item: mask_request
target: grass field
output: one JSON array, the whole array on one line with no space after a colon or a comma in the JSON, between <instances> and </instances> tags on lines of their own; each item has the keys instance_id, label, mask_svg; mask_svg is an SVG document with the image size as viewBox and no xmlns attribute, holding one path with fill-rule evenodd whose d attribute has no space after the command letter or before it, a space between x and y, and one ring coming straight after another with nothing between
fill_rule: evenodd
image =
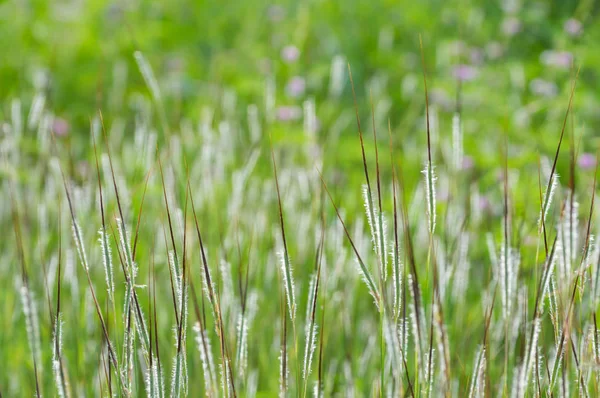
<instances>
[{"instance_id":1,"label":"grass field","mask_svg":"<svg viewBox=\"0 0 600 398\"><path fill-rule=\"evenodd\" d=\"M0 102L0 384L0 397L35 396L265 397L276 396L329 396L510 397L600 395L600 337L597 320L600 291L599 212L596 195L599 54L598 3L588 0L578 2L382 1L233 2L226 7L215 2L6 1L0 3Z\"/></svg>"}]
</instances>

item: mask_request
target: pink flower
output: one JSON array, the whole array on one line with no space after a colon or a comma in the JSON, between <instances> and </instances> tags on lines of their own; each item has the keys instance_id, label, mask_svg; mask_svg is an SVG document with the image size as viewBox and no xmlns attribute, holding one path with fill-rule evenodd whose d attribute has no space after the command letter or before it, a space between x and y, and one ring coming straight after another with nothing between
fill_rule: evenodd
<instances>
[{"instance_id":1,"label":"pink flower","mask_svg":"<svg viewBox=\"0 0 600 398\"><path fill-rule=\"evenodd\" d=\"M300 51L296 46L292 45L288 45L283 48L281 52L281 58L287 63L292 63L298 60L298 59L300 55Z\"/></svg>"},{"instance_id":2,"label":"pink flower","mask_svg":"<svg viewBox=\"0 0 600 398\"><path fill-rule=\"evenodd\" d=\"M565 32L571 36L574 37L580 36L583 31L583 27L582 23L578 20L573 18L571 18L566 21L565 22L563 27Z\"/></svg>"},{"instance_id":3,"label":"pink flower","mask_svg":"<svg viewBox=\"0 0 600 398\"><path fill-rule=\"evenodd\" d=\"M464 64L456 66L453 71L453 74L455 78L461 81L469 81L475 79L479 73L476 67Z\"/></svg>"},{"instance_id":4,"label":"pink flower","mask_svg":"<svg viewBox=\"0 0 600 398\"><path fill-rule=\"evenodd\" d=\"M305 79L299 76L293 76L289 81L286 86L285 90L288 96L295 98L302 96L304 94L306 86Z\"/></svg>"},{"instance_id":5,"label":"pink flower","mask_svg":"<svg viewBox=\"0 0 600 398\"><path fill-rule=\"evenodd\" d=\"M491 208L491 204L488 198L484 196L480 196L478 199L477 207L482 211L486 211L490 209Z\"/></svg>"},{"instance_id":6,"label":"pink flower","mask_svg":"<svg viewBox=\"0 0 600 398\"><path fill-rule=\"evenodd\" d=\"M569 68L572 64L573 56L570 52L562 51L546 50L541 53L540 58L541 63L548 66L556 67L565 69Z\"/></svg>"},{"instance_id":7,"label":"pink flower","mask_svg":"<svg viewBox=\"0 0 600 398\"><path fill-rule=\"evenodd\" d=\"M281 106L277 108L277 119L283 122L295 121L300 119L302 116L302 109L298 106Z\"/></svg>"},{"instance_id":8,"label":"pink flower","mask_svg":"<svg viewBox=\"0 0 600 398\"><path fill-rule=\"evenodd\" d=\"M464 156L462 159L462 165L461 165L463 170L469 170L473 168L474 166L474 161L472 157L470 156Z\"/></svg>"},{"instance_id":9,"label":"pink flower","mask_svg":"<svg viewBox=\"0 0 600 398\"><path fill-rule=\"evenodd\" d=\"M505 35L510 37L515 35L521 31L522 27L522 25L519 19L515 17L509 17L504 19L501 26L502 31Z\"/></svg>"},{"instance_id":10,"label":"pink flower","mask_svg":"<svg viewBox=\"0 0 600 398\"><path fill-rule=\"evenodd\" d=\"M70 127L69 123L65 119L58 117L57 117L53 119L52 130L56 137L63 137L65 136L69 133Z\"/></svg>"},{"instance_id":11,"label":"pink flower","mask_svg":"<svg viewBox=\"0 0 600 398\"><path fill-rule=\"evenodd\" d=\"M594 168L596 165L596 158L593 154L589 153L583 153L579 156L578 161L578 165L581 169L585 170L589 170Z\"/></svg>"}]
</instances>

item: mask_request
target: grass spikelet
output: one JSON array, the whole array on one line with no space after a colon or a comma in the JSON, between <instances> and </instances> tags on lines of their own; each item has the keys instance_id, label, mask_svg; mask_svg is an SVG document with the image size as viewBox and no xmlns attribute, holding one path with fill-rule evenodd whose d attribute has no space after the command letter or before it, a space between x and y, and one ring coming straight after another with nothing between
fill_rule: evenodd
<instances>
[{"instance_id":1,"label":"grass spikelet","mask_svg":"<svg viewBox=\"0 0 600 398\"><path fill-rule=\"evenodd\" d=\"M280 258L282 274L284 281L286 297L290 318L294 323L296 315L296 303L294 287L293 270L290 261L287 242L286 238L284 222L280 191L274 152L273 148L271 143L271 155L278 202L279 216L279 220L281 231L281 235L283 250L280 254Z\"/></svg>"},{"instance_id":2,"label":"grass spikelet","mask_svg":"<svg viewBox=\"0 0 600 398\"><path fill-rule=\"evenodd\" d=\"M456 171L460 170L462 168L463 154L463 132L462 125L461 116L459 112L454 112L452 119L452 143L453 155L452 159L453 161L453 165Z\"/></svg>"},{"instance_id":3,"label":"grass spikelet","mask_svg":"<svg viewBox=\"0 0 600 398\"><path fill-rule=\"evenodd\" d=\"M94 151L95 162L99 194L102 227L99 231L100 238L99 239L101 245L103 266L105 271L106 282L110 300L114 303L114 285L113 268L111 250L106 232L106 228L104 204L100 171L99 163L97 153L97 149L94 134L92 134Z\"/></svg>"},{"instance_id":4,"label":"grass spikelet","mask_svg":"<svg viewBox=\"0 0 600 398\"><path fill-rule=\"evenodd\" d=\"M423 173L425 177L426 197L429 232L430 236L433 236L435 230L436 220L436 201L435 182L436 178L432 161L431 140L429 109L429 100L427 86L427 81L423 45L421 37L420 35L419 38L423 75L425 94L426 120L427 144L427 160Z\"/></svg>"},{"instance_id":5,"label":"grass spikelet","mask_svg":"<svg viewBox=\"0 0 600 398\"><path fill-rule=\"evenodd\" d=\"M113 347L114 347L108 334L108 330L101 311L92 282L87 261L87 258L80 230L78 226L71 196L68 185L61 166L60 168L61 174L71 217L71 221L74 237L78 252L81 265L85 272L88 284L93 301L97 316L100 322L105 340L107 345L109 359L117 372L120 391L125 394L129 394L131 390L127 386L122 374L118 372L120 368L117 356Z\"/></svg>"},{"instance_id":6,"label":"grass spikelet","mask_svg":"<svg viewBox=\"0 0 600 398\"><path fill-rule=\"evenodd\" d=\"M57 284L56 315L54 321L52 360L52 366L58 397L63 398L67 396L67 387L62 360L62 328L63 324L62 320L61 307L62 257L62 240L61 222L60 224L61 216L59 211L58 223L59 221L58 234L58 249Z\"/></svg>"},{"instance_id":7,"label":"grass spikelet","mask_svg":"<svg viewBox=\"0 0 600 398\"><path fill-rule=\"evenodd\" d=\"M311 367L314 354L316 347L316 342L318 335L318 328L316 322L316 314L321 272L322 259L324 247L324 241L325 231L324 218L322 215L321 230L321 235L316 255L316 272L311 281L309 288L309 299L307 307L307 315L305 333L305 347L303 367L303 377L304 383L303 396L306 396L308 387L308 377L311 371Z\"/></svg>"},{"instance_id":8,"label":"grass spikelet","mask_svg":"<svg viewBox=\"0 0 600 398\"><path fill-rule=\"evenodd\" d=\"M283 398L287 397L289 372L288 367L287 339L287 318L285 315L285 311L283 311L282 319L281 346L279 360L280 364L279 381L279 397Z\"/></svg>"},{"instance_id":9,"label":"grass spikelet","mask_svg":"<svg viewBox=\"0 0 600 398\"><path fill-rule=\"evenodd\" d=\"M484 396L485 384L485 371L486 363L485 348L483 347L479 347L472 376L468 394L469 398L482 397Z\"/></svg>"},{"instance_id":10,"label":"grass spikelet","mask_svg":"<svg viewBox=\"0 0 600 398\"><path fill-rule=\"evenodd\" d=\"M401 280L404 271L404 267L400 257L400 251L398 231L399 231L398 216L397 194L396 183L397 179L396 172L393 149L391 126L390 120L388 118L388 126L390 154L392 169L392 187L393 209L393 233L394 237L393 242L390 243L391 249L392 266L393 288L393 308L392 312L394 319L400 318L401 306L402 285Z\"/></svg>"},{"instance_id":11,"label":"grass spikelet","mask_svg":"<svg viewBox=\"0 0 600 398\"><path fill-rule=\"evenodd\" d=\"M21 268L21 278L20 295L26 327L26 333L33 361L34 370L35 390L37 398L41 397L40 383L38 377L38 366L41 366L41 344L39 330L39 323L35 301L29 287L29 278L26 264L26 260L21 229L21 223L17 203L14 196L14 188L11 183L10 196L12 221L17 250L18 258Z\"/></svg>"},{"instance_id":12,"label":"grass spikelet","mask_svg":"<svg viewBox=\"0 0 600 398\"><path fill-rule=\"evenodd\" d=\"M363 280L367 286L372 297L374 298L375 304L379 310L381 304L380 301L380 295L371 275L370 272L363 261L354 242L351 237L349 232L333 199L320 171L318 170L323 186L333 206L337 216L341 224L355 254L359 272Z\"/></svg>"},{"instance_id":13,"label":"grass spikelet","mask_svg":"<svg viewBox=\"0 0 600 398\"><path fill-rule=\"evenodd\" d=\"M170 132L168 126L159 85L154 73L149 63L141 51L134 51L134 57L144 80L151 94L153 100L158 110L161 124L166 135L170 137Z\"/></svg>"}]
</instances>

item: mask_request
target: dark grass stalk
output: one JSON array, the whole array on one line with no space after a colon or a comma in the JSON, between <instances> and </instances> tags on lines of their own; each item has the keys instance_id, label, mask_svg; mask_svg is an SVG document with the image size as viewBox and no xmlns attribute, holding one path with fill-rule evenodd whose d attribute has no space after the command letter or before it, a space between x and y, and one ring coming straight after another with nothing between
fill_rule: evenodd
<instances>
[{"instance_id":1,"label":"dark grass stalk","mask_svg":"<svg viewBox=\"0 0 600 398\"><path fill-rule=\"evenodd\" d=\"M402 321L402 334L398 336L403 365L409 385L411 396L414 396L414 391L410 379L406 362L406 353L404 349L404 343L406 331L406 310L405 305L406 299L405 282L405 278L401 273L401 268L405 272L404 268L400 263L400 255L398 229L399 229L398 218L397 189L397 178L396 167L394 157L390 120L388 118L388 127L391 163L392 169L393 212L393 227L394 235L393 256L394 300L393 317L396 330L398 330L398 323ZM403 316L401 317L401 311L403 311Z\"/></svg>"},{"instance_id":2,"label":"dark grass stalk","mask_svg":"<svg viewBox=\"0 0 600 398\"><path fill-rule=\"evenodd\" d=\"M433 355L434 321L434 314L435 312L432 307L431 313L430 325L429 338L429 343L428 351L427 364L426 379L423 388L425 391L424 395L427 397L431 397L432 391L434 371L433 366ZM433 306L434 297L433 296L434 293L432 291L432 306ZM434 277L434 286L437 281L436 281Z\"/></svg>"},{"instance_id":3,"label":"dark grass stalk","mask_svg":"<svg viewBox=\"0 0 600 398\"><path fill-rule=\"evenodd\" d=\"M377 236L379 249L377 254L378 256L380 271L380 279L381 289L383 292L384 282L387 278L387 271L386 250L384 238L384 225L382 205L381 180L378 148L377 143L377 134L376 129L373 98L372 97L372 93L370 93L370 97L372 118L372 123L374 144L376 164L376 175L377 197L378 202L377 227Z\"/></svg>"},{"instance_id":4,"label":"dark grass stalk","mask_svg":"<svg viewBox=\"0 0 600 398\"><path fill-rule=\"evenodd\" d=\"M57 390L58 395L67 397L70 396L67 388L64 365L62 357L61 342L62 331L61 316L61 302L62 280L62 230L60 205L59 207L58 222L58 259L57 270L56 293L56 313L53 326L54 332L54 359L57 363L53 363L53 367L57 367L56 371L57 383Z\"/></svg>"},{"instance_id":5,"label":"dark grass stalk","mask_svg":"<svg viewBox=\"0 0 600 398\"><path fill-rule=\"evenodd\" d=\"M153 321L152 296L153 298L152 289L153 288L152 281L152 270L148 273L148 302L149 324L149 339L150 343L149 348L149 358L148 381L148 388L150 397L155 397L156 393L154 389L155 382L154 377L153 338ZM151 270L154 268L154 254L152 260Z\"/></svg>"},{"instance_id":6,"label":"dark grass stalk","mask_svg":"<svg viewBox=\"0 0 600 398\"><path fill-rule=\"evenodd\" d=\"M46 263L42 249L40 244L39 251L39 257L42 270L43 283L44 287L45 298L48 306L48 312L51 329L54 329L54 319L53 314L54 312L52 308L52 301L50 295L50 290L48 284L48 275Z\"/></svg>"},{"instance_id":7,"label":"dark grass stalk","mask_svg":"<svg viewBox=\"0 0 600 398\"><path fill-rule=\"evenodd\" d=\"M371 106L373 135L376 161L376 179L378 206L377 220L372 219L373 227L377 232L373 235L376 239L374 243L379 264L379 281L383 299L385 302L385 286L384 282L387 278L387 269L384 236L383 218L381 192L381 183L378 151L377 144L377 137L374 113L374 106L372 96L370 92L370 98ZM379 309L380 315L380 365L381 369L380 374L380 397L383 397L385 385L385 348L384 327L385 305L381 305Z\"/></svg>"},{"instance_id":8,"label":"dark grass stalk","mask_svg":"<svg viewBox=\"0 0 600 398\"><path fill-rule=\"evenodd\" d=\"M317 390L318 394L316 398L321 398L324 389L323 382L323 364L324 358L323 360L324 344L324 334L325 324L324 320L325 316L325 310L326 309L322 308L321 315L321 326L319 342L319 352L318 367Z\"/></svg>"},{"instance_id":9,"label":"dark grass stalk","mask_svg":"<svg viewBox=\"0 0 600 398\"><path fill-rule=\"evenodd\" d=\"M556 357L552 369L552 371L549 382L548 391L552 393L554 390L554 385L556 381L560 364L562 360L566 336L569 332L572 311L580 278L580 273L577 273L567 311L563 325L560 338L559 343L557 347Z\"/></svg>"},{"instance_id":10,"label":"dark grass stalk","mask_svg":"<svg viewBox=\"0 0 600 398\"><path fill-rule=\"evenodd\" d=\"M148 354L149 339L147 326L143 316L135 288L135 279L137 275L137 268L131 250L126 224L116 180L112 159L108 137L105 127L102 111L98 111L100 120L111 172L112 181L118 208L120 225L118 229L122 236L121 243L123 247L124 255L127 265L129 276L129 282L127 285L127 289L125 305L125 313L130 314L128 309L131 305L132 299L135 304L134 316L136 317L135 321L135 325L142 337L141 340L142 349L145 359L147 365L148 361Z\"/></svg>"},{"instance_id":11,"label":"dark grass stalk","mask_svg":"<svg viewBox=\"0 0 600 398\"><path fill-rule=\"evenodd\" d=\"M207 343L206 336L206 321L204 315L204 308L200 309L198 302L198 298L192 278L190 278L190 286L192 294L192 303L193 301L195 315L199 326L200 343L205 354L206 358L201 358L202 361L206 361L204 379L205 377L205 384L208 385L206 393L209 397L213 396L215 388L214 381L216 378L213 373L213 369L210 363L209 355L210 353L210 349Z\"/></svg>"},{"instance_id":12,"label":"dark grass stalk","mask_svg":"<svg viewBox=\"0 0 600 398\"><path fill-rule=\"evenodd\" d=\"M308 386L308 382L314 348L316 335L316 315L318 299L319 287L321 276L322 257L324 249L325 225L324 215L322 213L321 218L321 233L315 257L315 263L316 273L314 285L314 290L311 296L313 301L307 303L310 309L310 317L308 326L306 329L305 355L303 369L304 386L303 391L303 397L306 397Z\"/></svg>"},{"instance_id":13,"label":"dark grass stalk","mask_svg":"<svg viewBox=\"0 0 600 398\"><path fill-rule=\"evenodd\" d=\"M448 342L444 320L444 312L442 299L439 288L439 277L437 267L433 266L434 277L433 296L432 300L433 306L432 313L435 313L435 318L432 314L432 320L435 319L435 326L437 327L438 337L440 339L439 344L441 359L444 366L445 390L445 396L449 396L451 389L450 349ZM433 264L436 264L435 251L435 246L432 250L433 260Z\"/></svg>"},{"instance_id":14,"label":"dark grass stalk","mask_svg":"<svg viewBox=\"0 0 600 398\"><path fill-rule=\"evenodd\" d=\"M432 162L431 139L429 109L429 100L427 84L427 76L425 58L421 35L419 35L419 40L423 75L425 99L427 144L427 165L425 175L426 173L427 199L427 209L429 221L430 246L432 245L432 241L435 228L436 210L435 192L434 183L435 179ZM429 253L428 258L427 272L429 273Z\"/></svg>"},{"instance_id":15,"label":"dark grass stalk","mask_svg":"<svg viewBox=\"0 0 600 398\"><path fill-rule=\"evenodd\" d=\"M541 213L540 218L545 218L550 202L551 196L552 186L554 182L555 173L558 160L563 139L566 128L567 123L569 114L571 110L577 81L578 79L580 68L578 68L577 72L574 79L571 89L568 105L565 115L555 155L546 191L544 202ZM548 238L544 237L545 241ZM544 235L546 232L544 228Z\"/></svg>"},{"instance_id":16,"label":"dark grass stalk","mask_svg":"<svg viewBox=\"0 0 600 398\"><path fill-rule=\"evenodd\" d=\"M158 321L156 299L156 275L155 264L153 260L152 265L152 278L153 290L152 288L153 296L153 320L155 333L154 334L154 343L156 354L156 358L158 371L157 375L158 379L158 392L159 398L162 398L164 395L164 382L163 375L160 358L160 353L158 341ZM152 340L150 343L152 344Z\"/></svg>"},{"instance_id":17,"label":"dark grass stalk","mask_svg":"<svg viewBox=\"0 0 600 398\"><path fill-rule=\"evenodd\" d=\"M583 253L574 284L571 297L563 325L555 359L552 370L549 383L549 390L552 394L554 388L554 384L556 381L558 369L562 360L564 348L565 340L570 339L569 334L572 310L575 300L579 279L583 276L584 268L584 262L587 256L587 252L589 248L591 222L593 214L597 178L597 174L595 172L589 216L587 224L586 239ZM578 362L576 358L576 363Z\"/></svg>"},{"instance_id":18,"label":"dark grass stalk","mask_svg":"<svg viewBox=\"0 0 600 398\"><path fill-rule=\"evenodd\" d=\"M149 178L152 174L152 170L149 170L147 174L145 179L143 192L137 219L135 232L134 237L134 242L132 252L132 260L135 262L137 250L137 246L139 237L139 230L141 223L143 207L145 200Z\"/></svg>"},{"instance_id":19,"label":"dark grass stalk","mask_svg":"<svg viewBox=\"0 0 600 398\"><path fill-rule=\"evenodd\" d=\"M174 313L176 321L176 325L180 324L179 323L179 313L177 304L176 291L173 270L171 266L168 266L170 280L171 296L174 309ZM163 225L162 227L163 233L164 242L167 253L169 252L169 248L166 236L166 232Z\"/></svg>"},{"instance_id":20,"label":"dark grass stalk","mask_svg":"<svg viewBox=\"0 0 600 398\"><path fill-rule=\"evenodd\" d=\"M189 190L186 191L184 210L183 253L181 281L179 281L180 309L180 321L178 325L177 338L177 349L174 381L172 394L178 397L181 392L181 388L186 389L186 375L184 374L186 365L185 360L184 346L185 342L184 334L187 318L187 276L188 272L187 267L187 220L188 198ZM188 188L189 186L189 178L188 180Z\"/></svg>"},{"instance_id":21,"label":"dark grass stalk","mask_svg":"<svg viewBox=\"0 0 600 398\"><path fill-rule=\"evenodd\" d=\"M378 308L381 304L380 295L372 278L368 269L363 261L353 240L347 228L345 223L342 218L338 208L325 182L320 170L317 170L320 176L321 181L330 200L334 208L336 214L344 230L346 236L355 254L361 270L363 277L371 295L374 297L375 303Z\"/></svg>"},{"instance_id":22,"label":"dark grass stalk","mask_svg":"<svg viewBox=\"0 0 600 398\"><path fill-rule=\"evenodd\" d=\"M122 376L118 371L119 368L118 359L111 342L109 338L107 326L104 320L100 306L97 299L89 271L87 260L84 254L84 249L75 215L75 213L67 181L61 166L60 169L67 199L77 246L80 248L80 260L84 269L94 304L97 316L100 322L104 336L106 340L109 353L109 358L119 377L119 383L120 390L123 394L128 396L131 392L127 389L125 381Z\"/></svg>"},{"instance_id":23,"label":"dark grass stalk","mask_svg":"<svg viewBox=\"0 0 600 398\"><path fill-rule=\"evenodd\" d=\"M236 363L240 378L244 379L244 375L247 363L247 336L248 330L247 307L247 297L249 280L250 264L251 263L250 259L253 240L254 235L251 235L250 241L248 247L245 274L244 273L244 262L241 249L238 229L239 225L236 221L236 242L239 262L238 267L238 276L237 278L238 292L240 300L240 311L237 332Z\"/></svg>"},{"instance_id":24,"label":"dark grass stalk","mask_svg":"<svg viewBox=\"0 0 600 398\"><path fill-rule=\"evenodd\" d=\"M19 260L21 267L21 280L23 287L23 294L25 297L23 301L24 308L25 316L29 318L26 322L30 324L32 329L31 334L31 350L34 369L35 391L37 398L41 398L41 393L38 375L38 363L37 358L40 347L36 347L37 344L34 331L35 325L32 317L33 311L32 298L29 285L29 279L21 230L19 213L16 200L13 193L15 190L13 187L10 191L12 219L13 227Z\"/></svg>"},{"instance_id":25,"label":"dark grass stalk","mask_svg":"<svg viewBox=\"0 0 600 398\"><path fill-rule=\"evenodd\" d=\"M101 350L101 355L100 353L102 369L104 372L104 379L107 385L108 394L112 397L112 388L110 384L110 378L109 376L110 372L104 351L105 350ZM100 385L102 385L102 382L100 377ZM103 393L101 390L101 394L104 394ZM101 389L102 390L102 386Z\"/></svg>"},{"instance_id":26,"label":"dark grass stalk","mask_svg":"<svg viewBox=\"0 0 600 398\"><path fill-rule=\"evenodd\" d=\"M411 229L405 195L405 188L401 163L398 163L398 185L401 201L400 211L402 218L406 256L410 265L409 270L404 271L410 271L410 286L413 297L413 301L416 324L416 334L415 338L416 344L416 354L420 359L424 359L422 343L423 339L422 322L422 296L416 264ZM404 294L403 301L403 313L404 323L406 326L406 297ZM421 366L424 371L422 362L417 360L417 366ZM407 289L403 288L403 292Z\"/></svg>"},{"instance_id":27,"label":"dark grass stalk","mask_svg":"<svg viewBox=\"0 0 600 398\"><path fill-rule=\"evenodd\" d=\"M288 247L286 238L284 221L281 198L274 152L272 142L270 142L271 157L273 166L273 170L277 195L279 216L279 221L283 246L284 265L283 272L287 300L290 317L295 330L296 303L295 298L293 275L289 257Z\"/></svg>"},{"instance_id":28,"label":"dark grass stalk","mask_svg":"<svg viewBox=\"0 0 600 398\"><path fill-rule=\"evenodd\" d=\"M133 366L133 352L135 349L135 337L130 327L131 323L132 309L131 305L125 305L123 314L124 318L123 322L126 326L124 331L123 346L123 355L127 361L130 361L129 366ZM128 287L132 285L129 272L128 272L126 262L124 255L119 247L119 243L117 239L117 235L112 224L110 224L112 234L122 271L125 279L125 283ZM128 292L126 292L126 299L128 296ZM115 329L116 327L116 317L115 319ZM137 298L137 295L133 296Z\"/></svg>"},{"instance_id":29,"label":"dark grass stalk","mask_svg":"<svg viewBox=\"0 0 600 398\"><path fill-rule=\"evenodd\" d=\"M114 283L112 265L112 261L110 257L110 252L108 248L108 240L106 236L106 226L104 204L100 170L97 152L96 140L94 134L92 134L94 153L96 170L99 194L102 229L102 234L101 239L102 239L104 262L110 301L113 302L113 313L114 311Z\"/></svg>"},{"instance_id":30,"label":"dark grass stalk","mask_svg":"<svg viewBox=\"0 0 600 398\"><path fill-rule=\"evenodd\" d=\"M294 353L296 368L295 376L296 378L296 386L301 387L299 369L300 371L299 358L298 343L296 323L296 303L293 274L293 270L291 265L286 237L284 220L278 176L273 146L271 136L270 138L270 150L277 196L279 216L279 221L281 232L281 237L283 245L283 269L282 275L284 279L285 286L285 290L290 318L292 325L294 340Z\"/></svg>"},{"instance_id":31,"label":"dark grass stalk","mask_svg":"<svg viewBox=\"0 0 600 398\"><path fill-rule=\"evenodd\" d=\"M202 262L202 273L204 277L204 281L208 297L215 320L215 325L217 336L219 337L220 353L223 366L223 371L225 375L229 372L230 378L229 383L234 397L237 397L233 375L231 361L227 348L225 337L225 332L224 323L222 317L219 299L214 288L205 252L205 248L199 226L196 210L188 179L188 187L196 231L200 247Z\"/></svg>"},{"instance_id":32,"label":"dark grass stalk","mask_svg":"<svg viewBox=\"0 0 600 398\"><path fill-rule=\"evenodd\" d=\"M540 157L538 157L538 187L540 203L540 208L543 212L544 204L544 200L542 192L541 177L541 166ZM547 257L549 252L547 236L546 227L545 217L540 217L541 225L541 230L543 237L544 244L546 255ZM537 252L536 254L536 261L537 259ZM536 273L537 275L537 268Z\"/></svg>"},{"instance_id":33,"label":"dark grass stalk","mask_svg":"<svg viewBox=\"0 0 600 398\"><path fill-rule=\"evenodd\" d=\"M350 66L348 63L348 68L349 78L351 85L354 103L356 118L357 126L359 134L359 138L361 147L361 152L363 163L364 175L365 173L367 203L368 207L368 216L374 223L376 219L375 218L373 208L374 210L372 195L372 193L369 175L364 144L363 134L361 126L356 95L354 83Z\"/></svg>"},{"instance_id":34,"label":"dark grass stalk","mask_svg":"<svg viewBox=\"0 0 600 398\"><path fill-rule=\"evenodd\" d=\"M394 288L393 315L395 324L400 314L401 304L401 300L400 296L401 292L401 286L400 277L401 279L399 242L398 231L398 218L396 182L397 178L396 171L393 148L392 136L390 120L388 118L388 128L389 140L390 156L392 171L393 215L393 229L394 235L393 256L393 272Z\"/></svg>"},{"instance_id":35,"label":"dark grass stalk","mask_svg":"<svg viewBox=\"0 0 600 398\"><path fill-rule=\"evenodd\" d=\"M486 378L489 379L489 366L486 365L486 354L488 351L488 335L496 299L497 284L493 290L492 303L486 311L482 347L478 354L475 365L473 376L471 380L469 391L469 397L474 396L475 390L480 382L478 377L481 377L480 370L482 366L485 368Z\"/></svg>"},{"instance_id":36,"label":"dark grass stalk","mask_svg":"<svg viewBox=\"0 0 600 398\"><path fill-rule=\"evenodd\" d=\"M504 159L503 176L503 248L504 256L499 257L501 264L499 264L500 269L502 308L504 323L504 376L504 394L509 390L508 381L509 375L508 371L509 355L509 322L512 303L510 292L510 269L513 265L510 259L511 255L510 248L509 220L508 197L508 140L505 136L504 151L502 155Z\"/></svg>"}]
</instances>

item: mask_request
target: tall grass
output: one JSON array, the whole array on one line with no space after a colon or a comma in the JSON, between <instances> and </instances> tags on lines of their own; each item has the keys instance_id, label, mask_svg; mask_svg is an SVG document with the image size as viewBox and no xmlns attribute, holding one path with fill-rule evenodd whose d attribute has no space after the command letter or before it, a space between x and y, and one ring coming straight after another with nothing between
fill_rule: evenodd
<instances>
[{"instance_id":1,"label":"tall grass","mask_svg":"<svg viewBox=\"0 0 600 398\"><path fill-rule=\"evenodd\" d=\"M381 119L382 95L374 81L359 85L348 69L356 129L343 150L353 152L359 172L342 169L332 154L345 143L318 130L315 116L321 104L306 100L302 138L299 143L281 138L282 125L267 110L277 102L273 86L263 99L271 105L244 104L246 119L239 120L234 92L223 93L221 105L204 107L199 125L185 119L173 127L168 97L146 58L136 52L135 59L151 96L142 96L131 120L99 113L80 148L84 155L71 153L67 140L54 136L45 155L18 150L29 141L37 145L51 115L43 93L32 100L26 121L21 120L21 101L12 102L8 134L0 137L4 164L16 170L0 188L8 206L0 209L0 222L13 228L14 241L0 243L5 292L0 321L1 394L74 396L227 397L282 396L544 396L600 394L600 347L596 321L600 290L600 250L594 240L599 225L595 202L596 176L576 170L578 129L572 126L569 158L560 151L574 107L575 84L572 90L551 162L543 148L524 148L541 153L534 165L513 155L516 144L501 136L474 137L467 132L477 116L459 104L438 124L434 115L443 114L430 99L428 74L423 73L422 102L414 106L425 123L408 126L395 124L393 114ZM471 170L462 167L474 140L493 140L495 153ZM569 166L568 186L562 186L557 172ZM89 160L92 167L76 169L77 155ZM332 99L343 94L340 81L332 83ZM389 143L381 144L381 130L387 128ZM334 61L331 73L339 74L341 58ZM370 127L360 125L364 113L371 117ZM485 209L478 208L481 195L490 203ZM528 177L538 172L538 188ZM136 131L134 140L126 134L131 127Z\"/></svg>"}]
</instances>

